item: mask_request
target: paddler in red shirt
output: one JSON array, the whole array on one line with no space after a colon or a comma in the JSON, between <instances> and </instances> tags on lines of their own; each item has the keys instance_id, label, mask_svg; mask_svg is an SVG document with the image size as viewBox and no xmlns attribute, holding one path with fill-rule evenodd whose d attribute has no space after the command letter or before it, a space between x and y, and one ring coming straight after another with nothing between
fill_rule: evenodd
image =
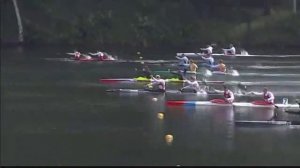
<instances>
[{"instance_id":1,"label":"paddler in red shirt","mask_svg":"<svg viewBox=\"0 0 300 168\"><path fill-rule=\"evenodd\" d=\"M224 86L224 90L223 91L219 90L212 88L212 89L218 93L222 93L223 92L224 100L228 103L233 103L235 98L233 92L226 87L228 86Z\"/></svg>"}]
</instances>

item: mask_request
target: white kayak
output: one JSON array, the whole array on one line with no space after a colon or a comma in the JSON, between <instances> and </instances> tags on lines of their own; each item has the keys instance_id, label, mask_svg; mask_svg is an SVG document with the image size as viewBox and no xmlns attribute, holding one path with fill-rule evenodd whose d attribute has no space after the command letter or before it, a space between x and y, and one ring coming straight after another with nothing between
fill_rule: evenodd
<instances>
[{"instance_id":1,"label":"white kayak","mask_svg":"<svg viewBox=\"0 0 300 168\"><path fill-rule=\"evenodd\" d=\"M110 90L106 90L106 92L115 92L132 93L164 93L181 94L190 94L201 95L214 94L218 95L218 93L212 92L208 92L204 91L200 92L184 91L182 92L178 90L167 90L164 92L152 90L138 89L108 89Z\"/></svg>"},{"instance_id":2,"label":"white kayak","mask_svg":"<svg viewBox=\"0 0 300 168\"><path fill-rule=\"evenodd\" d=\"M238 126L283 126L296 125L300 125L300 122L294 121L275 121L277 120L273 121L257 121L241 120L237 120L236 122L235 120L235 125Z\"/></svg>"},{"instance_id":3,"label":"white kayak","mask_svg":"<svg viewBox=\"0 0 300 168\"><path fill-rule=\"evenodd\" d=\"M270 74L262 73L242 73L244 72L238 74L241 76L254 76L269 77L299 77L300 79L300 74L280 74L268 73Z\"/></svg>"},{"instance_id":4,"label":"white kayak","mask_svg":"<svg viewBox=\"0 0 300 168\"><path fill-rule=\"evenodd\" d=\"M252 65L250 66L241 66L242 68L253 69L261 69L265 70L272 69L300 69L300 66L297 65L293 66L295 65L287 66L268 66L256 65Z\"/></svg>"},{"instance_id":5,"label":"white kayak","mask_svg":"<svg viewBox=\"0 0 300 168\"><path fill-rule=\"evenodd\" d=\"M215 103L211 101L195 101L175 100L169 100L168 102L167 100L167 105L176 106L208 106L206 105L213 106L229 106L246 107L262 107L275 108L275 106L279 108L288 107L299 107L299 105L297 104L257 104L253 102L241 102L225 103L219 102L221 103Z\"/></svg>"},{"instance_id":6,"label":"white kayak","mask_svg":"<svg viewBox=\"0 0 300 168\"><path fill-rule=\"evenodd\" d=\"M219 56L236 57L272 57L270 58L281 57L283 58L288 57L300 57L300 55L253 55L246 53L240 54L230 55L226 55L223 53L215 53L211 55L214 56ZM183 54L188 57L196 57L205 56L208 54L202 53L176 53L177 56L181 56Z\"/></svg>"}]
</instances>

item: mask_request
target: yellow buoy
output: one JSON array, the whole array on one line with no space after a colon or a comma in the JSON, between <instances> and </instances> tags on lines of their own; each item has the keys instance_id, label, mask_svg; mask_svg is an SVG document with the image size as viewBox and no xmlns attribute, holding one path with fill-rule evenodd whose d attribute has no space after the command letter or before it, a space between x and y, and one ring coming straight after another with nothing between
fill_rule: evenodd
<instances>
[{"instance_id":1,"label":"yellow buoy","mask_svg":"<svg viewBox=\"0 0 300 168\"><path fill-rule=\"evenodd\" d=\"M141 57L140 55L139 59L143 59L142 55Z\"/></svg>"},{"instance_id":2,"label":"yellow buoy","mask_svg":"<svg viewBox=\"0 0 300 168\"><path fill-rule=\"evenodd\" d=\"M165 135L165 140L168 145L171 145L173 141L173 135L169 134L167 135Z\"/></svg>"},{"instance_id":3,"label":"yellow buoy","mask_svg":"<svg viewBox=\"0 0 300 168\"><path fill-rule=\"evenodd\" d=\"M144 64L144 62L141 62L141 64Z\"/></svg>"},{"instance_id":4,"label":"yellow buoy","mask_svg":"<svg viewBox=\"0 0 300 168\"><path fill-rule=\"evenodd\" d=\"M157 116L159 119L163 119L164 117L164 113L160 112L157 114Z\"/></svg>"},{"instance_id":5,"label":"yellow buoy","mask_svg":"<svg viewBox=\"0 0 300 168\"><path fill-rule=\"evenodd\" d=\"M137 54L139 55L140 53L138 50Z\"/></svg>"}]
</instances>

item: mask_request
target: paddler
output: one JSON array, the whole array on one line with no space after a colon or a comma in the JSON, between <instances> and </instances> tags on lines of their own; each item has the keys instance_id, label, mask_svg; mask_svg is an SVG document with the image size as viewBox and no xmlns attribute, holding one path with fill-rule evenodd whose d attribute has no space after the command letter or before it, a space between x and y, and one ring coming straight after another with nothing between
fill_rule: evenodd
<instances>
[{"instance_id":1,"label":"paddler","mask_svg":"<svg viewBox=\"0 0 300 168\"><path fill-rule=\"evenodd\" d=\"M113 57L108 55L108 54L104 52L99 51L96 53L90 53L91 55L96 56L97 56L100 61L109 60L114 60L114 58Z\"/></svg>"},{"instance_id":2,"label":"paddler","mask_svg":"<svg viewBox=\"0 0 300 168\"><path fill-rule=\"evenodd\" d=\"M206 62L201 64L201 65L205 67L207 67L211 69L212 66L214 66L214 57L213 59L212 55L208 55L204 56L201 56L201 58Z\"/></svg>"},{"instance_id":3,"label":"paddler","mask_svg":"<svg viewBox=\"0 0 300 168\"><path fill-rule=\"evenodd\" d=\"M263 92L250 92L250 94L258 95L262 95L265 103L268 104L274 104L274 98L275 100L274 94L270 91L269 91L267 87L264 87Z\"/></svg>"},{"instance_id":4,"label":"paddler","mask_svg":"<svg viewBox=\"0 0 300 168\"><path fill-rule=\"evenodd\" d=\"M164 79L161 79L160 75L156 75L154 78L152 74L151 76L151 80L150 78L151 83L147 84L145 90L153 91L164 92L165 92L166 88L164 87L166 86L165 81Z\"/></svg>"},{"instance_id":5,"label":"paddler","mask_svg":"<svg viewBox=\"0 0 300 168\"><path fill-rule=\"evenodd\" d=\"M235 98L233 92L230 90L229 90L227 86L224 86L224 90L223 91L215 89L213 88L214 91L218 93L222 93L223 92L224 100L229 103L233 103L233 102Z\"/></svg>"},{"instance_id":6,"label":"paddler","mask_svg":"<svg viewBox=\"0 0 300 168\"><path fill-rule=\"evenodd\" d=\"M74 54L75 60L79 60L82 56L84 59L91 59L91 56L86 55L79 53L81 52L75 51L74 50Z\"/></svg>"},{"instance_id":7,"label":"paddler","mask_svg":"<svg viewBox=\"0 0 300 168\"><path fill-rule=\"evenodd\" d=\"M90 53L91 55L99 57L97 58L102 61L103 59L104 61L104 53L100 51L95 52L97 53Z\"/></svg>"},{"instance_id":8,"label":"paddler","mask_svg":"<svg viewBox=\"0 0 300 168\"><path fill-rule=\"evenodd\" d=\"M179 61L178 65L181 71L182 69L184 72L184 77L189 66L189 59L183 54L180 56L176 56L177 59L179 59Z\"/></svg>"},{"instance_id":9,"label":"paddler","mask_svg":"<svg viewBox=\"0 0 300 168\"><path fill-rule=\"evenodd\" d=\"M224 55L235 55L236 54L236 50L234 46L232 45L234 44L230 44L229 47L230 48L224 49L223 48Z\"/></svg>"},{"instance_id":10,"label":"paddler","mask_svg":"<svg viewBox=\"0 0 300 168\"><path fill-rule=\"evenodd\" d=\"M81 53L77 51L74 51L74 58L77 60L79 60L81 55Z\"/></svg>"},{"instance_id":11,"label":"paddler","mask_svg":"<svg viewBox=\"0 0 300 168\"><path fill-rule=\"evenodd\" d=\"M191 76L190 79L192 80L186 80L185 78L184 83L188 84L187 85L183 87L180 89L179 89L181 92L185 89L192 89L195 93L199 92L203 93L203 92L207 93L206 92L203 88L200 87L198 81L196 80L196 76Z\"/></svg>"},{"instance_id":12,"label":"paddler","mask_svg":"<svg viewBox=\"0 0 300 168\"><path fill-rule=\"evenodd\" d=\"M226 65L225 65L223 60L221 59L220 59L218 64L216 65L211 66L211 69L215 71L226 72Z\"/></svg>"},{"instance_id":13,"label":"paddler","mask_svg":"<svg viewBox=\"0 0 300 168\"><path fill-rule=\"evenodd\" d=\"M190 60L190 65L189 65L190 67L190 71L196 73L198 68L197 64L192 60Z\"/></svg>"},{"instance_id":14,"label":"paddler","mask_svg":"<svg viewBox=\"0 0 300 168\"><path fill-rule=\"evenodd\" d=\"M210 56L211 54L212 56L213 48L211 45L207 45L206 48L200 48L200 50L204 51L205 54Z\"/></svg>"}]
</instances>

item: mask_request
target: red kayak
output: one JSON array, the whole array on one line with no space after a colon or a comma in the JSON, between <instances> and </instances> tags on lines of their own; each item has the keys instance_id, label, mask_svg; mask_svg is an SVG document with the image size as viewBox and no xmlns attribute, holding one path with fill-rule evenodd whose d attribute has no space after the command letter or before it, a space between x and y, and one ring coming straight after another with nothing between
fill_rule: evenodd
<instances>
[{"instance_id":1,"label":"red kayak","mask_svg":"<svg viewBox=\"0 0 300 168\"><path fill-rule=\"evenodd\" d=\"M85 61L83 62L90 61L117 61L113 59L106 59L92 58L94 57L90 58L78 58L80 59L72 57L70 58L77 61Z\"/></svg>"}]
</instances>

